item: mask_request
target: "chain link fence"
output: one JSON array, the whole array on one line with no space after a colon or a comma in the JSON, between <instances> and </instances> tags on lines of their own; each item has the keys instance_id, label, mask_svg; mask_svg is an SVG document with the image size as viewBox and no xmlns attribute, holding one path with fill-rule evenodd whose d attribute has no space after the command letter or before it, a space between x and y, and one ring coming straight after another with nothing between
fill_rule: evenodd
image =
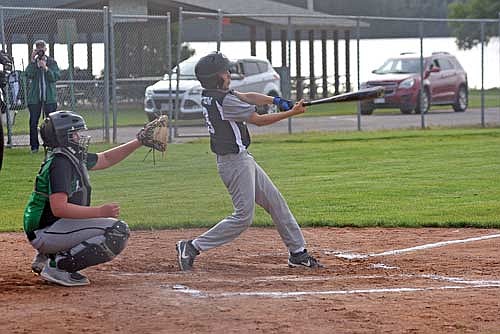
<instances>
[{"instance_id":1,"label":"chain link fence","mask_svg":"<svg viewBox=\"0 0 500 334\"><path fill-rule=\"evenodd\" d=\"M163 16L114 14L106 8L92 10L0 7L0 20L2 49L13 55L18 79L7 85L6 90L17 91L16 97L9 93L9 113L4 114L8 145L15 146L29 144L28 127L29 112L26 107L29 82L23 72L29 63L34 42L40 38L48 42L48 52L59 63L60 77L57 83L58 109L72 109L82 114L93 131L93 140L119 142L132 138L138 127L159 114L169 114L173 128L172 137L206 136L199 106L199 85L191 73L195 59L211 51L220 50L233 60L253 56L258 59L269 60L286 82L281 82L281 95L293 98L317 99L373 85L386 86L384 99L370 102L369 107L360 103L332 104L310 107L307 114L270 127L268 131L287 132L314 130L371 130L389 128L415 128L469 126L498 126L500 122L500 20L458 20L317 15L228 14L217 12L190 12L180 8L173 21L170 14ZM447 68L444 59L438 70L428 68L438 54L454 56L467 76L466 112L455 111L459 94L459 67ZM465 41L471 48L466 51L459 49L452 37L433 37L445 25L475 33L475 39ZM372 27L383 27L388 30L402 23L411 37L394 39L369 38ZM388 59L410 58L417 67L409 71L402 69L397 73L378 73ZM192 38L193 27L204 27L204 42ZM248 31L247 41L234 40L232 34L236 31ZM417 105L429 104L429 110L422 113ZM174 66L191 55L195 54L178 68ZM313 27L303 24L307 20L317 22ZM339 20L350 23L345 26L338 26Z\"/></svg>"},{"instance_id":2,"label":"chain link fence","mask_svg":"<svg viewBox=\"0 0 500 334\"><path fill-rule=\"evenodd\" d=\"M9 75L9 84L5 86L9 109L8 139L6 143L12 146L29 145L29 113L28 109L29 95L31 84L30 80L26 77L25 70L33 60L32 55L35 41L43 40L47 43L47 54L56 61L59 68L59 78L56 83L58 110L74 110L84 115L90 128L95 129L104 133L103 108L105 97L103 93L104 79L103 66L105 37L104 32L104 10L84 10L0 7L1 29L1 41L4 49L13 56L15 65L12 71L18 76Z\"/></svg>"},{"instance_id":3,"label":"chain link fence","mask_svg":"<svg viewBox=\"0 0 500 334\"><path fill-rule=\"evenodd\" d=\"M171 28L170 15L162 16L113 15L111 17L111 33L110 38L112 47L110 57L111 61L113 132L113 142L117 141L118 130L117 129L118 123L125 124L129 126L142 125L148 120L152 120L162 114L167 114L172 119L173 110L169 92L171 92L171 83L169 77L172 65ZM163 99L150 99L153 94Z\"/></svg>"}]
</instances>

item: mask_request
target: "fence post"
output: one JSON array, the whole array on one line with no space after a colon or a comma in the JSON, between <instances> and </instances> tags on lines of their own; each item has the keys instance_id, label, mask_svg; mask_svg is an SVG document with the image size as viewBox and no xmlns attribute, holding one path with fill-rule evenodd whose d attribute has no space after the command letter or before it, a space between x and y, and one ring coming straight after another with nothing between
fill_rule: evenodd
<instances>
[{"instance_id":1,"label":"fence post","mask_svg":"<svg viewBox=\"0 0 500 334\"><path fill-rule=\"evenodd\" d=\"M356 22L356 29L357 51L357 88L359 91L360 87L360 19L361 18L357 17ZM357 130L361 132L361 101L357 101Z\"/></svg>"},{"instance_id":2,"label":"fence post","mask_svg":"<svg viewBox=\"0 0 500 334\"><path fill-rule=\"evenodd\" d=\"M420 84L419 97L418 97L420 102L417 105L420 103L421 125L421 129L425 129L426 125L425 120L425 112L422 112L422 105L421 105L424 92L424 65L423 50L423 46L424 22L420 20L419 24L420 46Z\"/></svg>"},{"instance_id":3,"label":"fence post","mask_svg":"<svg viewBox=\"0 0 500 334\"><path fill-rule=\"evenodd\" d=\"M481 40L481 125L484 129L485 125L485 105L484 86L484 50L485 30L485 26L484 28L485 23L483 20L480 24Z\"/></svg>"},{"instance_id":4,"label":"fence post","mask_svg":"<svg viewBox=\"0 0 500 334\"><path fill-rule=\"evenodd\" d=\"M7 143L6 147L12 147L12 130L10 117L9 106L10 93L9 92L9 85L7 82L6 90L7 94L5 102L6 106L6 112L7 134ZM4 20L4 10L2 6L0 6L0 22L1 44L1 48L3 51L7 51L6 48L5 43Z\"/></svg>"},{"instance_id":5,"label":"fence post","mask_svg":"<svg viewBox=\"0 0 500 334\"><path fill-rule=\"evenodd\" d=\"M171 45L172 41L171 40L171 14L169 11L167 14L167 51L166 49L167 55L167 69L169 77L169 97L170 101L169 106L169 116L168 114L169 120L168 125L169 129L168 138L168 142L171 143L172 141L172 115L173 117L172 108L172 84L171 77L172 73L171 68L172 68Z\"/></svg>"},{"instance_id":6,"label":"fence post","mask_svg":"<svg viewBox=\"0 0 500 334\"><path fill-rule=\"evenodd\" d=\"M290 81L291 79L291 45L292 31L291 20L291 16L288 16L287 22L288 52L288 66ZM292 119L290 116L288 119L288 133L291 134L292 132ZM290 85L291 87L291 82Z\"/></svg>"},{"instance_id":7,"label":"fence post","mask_svg":"<svg viewBox=\"0 0 500 334\"><path fill-rule=\"evenodd\" d=\"M181 53L182 43L183 19L183 7L179 7L178 28L177 50L176 58L177 62L176 71L176 87L175 110L175 118L174 137L178 137L178 129L179 111L180 107L179 92L180 70Z\"/></svg>"},{"instance_id":8,"label":"fence post","mask_svg":"<svg viewBox=\"0 0 500 334\"><path fill-rule=\"evenodd\" d=\"M112 135L112 141L115 145L117 142L117 107L116 102L117 104L116 93L117 89L116 60L115 55L116 49L115 51L114 26L114 20L111 9L110 12L110 18L109 23L110 27L109 34L110 54L111 84L111 98L112 120L112 124L113 128Z\"/></svg>"},{"instance_id":9,"label":"fence post","mask_svg":"<svg viewBox=\"0 0 500 334\"><path fill-rule=\"evenodd\" d=\"M104 40L104 56L105 60L104 65L104 103L103 101L104 109L104 139L106 143L109 143L109 92L110 88L109 75L109 49L110 45L109 40L109 10L107 6L104 6L103 18Z\"/></svg>"},{"instance_id":10,"label":"fence post","mask_svg":"<svg viewBox=\"0 0 500 334\"><path fill-rule=\"evenodd\" d=\"M6 51L5 40L4 21L4 11L3 6L0 6L0 26L1 44L1 49L5 51Z\"/></svg>"}]
</instances>

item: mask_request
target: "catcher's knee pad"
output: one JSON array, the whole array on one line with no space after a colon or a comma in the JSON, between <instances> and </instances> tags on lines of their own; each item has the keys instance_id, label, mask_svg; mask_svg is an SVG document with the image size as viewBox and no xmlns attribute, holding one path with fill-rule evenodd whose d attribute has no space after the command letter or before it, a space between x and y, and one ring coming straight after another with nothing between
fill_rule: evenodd
<instances>
[{"instance_id":1,"label":"catcher's knee pad","mask_svg":"<svg viewBox=\"0 0 500 334\"><path fill-rule=\"evenodd\" d=\"M68 251L60 253L56 258L58 268L71 272L74 272L88 267L107 262L111 260L122 251L126 246L130 231L127 224L121 221L117 221L114 225L106 229L104 234L93 237L79 244Z\"/></svg>"}]
</instances>

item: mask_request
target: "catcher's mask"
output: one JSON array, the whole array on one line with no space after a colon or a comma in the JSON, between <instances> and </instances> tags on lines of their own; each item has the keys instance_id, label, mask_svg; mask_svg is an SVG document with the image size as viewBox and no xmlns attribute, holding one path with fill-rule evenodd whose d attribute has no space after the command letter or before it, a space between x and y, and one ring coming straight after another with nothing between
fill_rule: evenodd
<instances>
[{"instance_id":1,"label":"catcher's mask","mask_svg":"<svg viewBox=\"0 0 500 334\"><path fill-rule=\"evenodd\" d=\"M87 129L84 118L71 111L57 111L49 114L40 127L40 133L44 146L50 149L58 147L66 147L70 149L76 157L83 161L86 157L91 136L81 133Z\"/></svg>"},{"instance_id":2,"label":"catcher's mask","mask_svg":"<svg viewBox=\"0 0 500 334\"><path fill-rule=\"evenodd\" d=\"M195 74L197 78L200 82L203 88L212 89L221 88L221 78L217 75L226 71L229 71L231 63L227 57L223 54L217 51L218 52L213 52L201 58L197 63L195 67Z\"/></svg>"}]
</instances>

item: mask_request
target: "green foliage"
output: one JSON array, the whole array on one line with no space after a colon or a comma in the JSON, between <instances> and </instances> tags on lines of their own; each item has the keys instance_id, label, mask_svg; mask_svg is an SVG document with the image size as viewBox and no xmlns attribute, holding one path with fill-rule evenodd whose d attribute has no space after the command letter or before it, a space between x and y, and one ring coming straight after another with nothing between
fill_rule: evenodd
<instances>
[{"instance_id":1,"label":"green foliage","mask_svg":"<svg viewBox=\"0 0 500 334\"><path fill-rule=\"evenodd\" d=\"M499 227L500 208L497 201L500 196L500 129L355 132L351 133L320 133L256 136L251 147L254 156L283 194L301 226L374 226ZM206 139L184 144L171 144L164 160L157 155L154 167L151 156L143 163L146 149L140 149L119 165L100 171L91 172L94 205L115 201L121 204L121 217L135 229L148 228L210 227L232 212L231 200L217 173L214 156L209 150L208 141ZM33 156L27 149L7 149L3 169L0 173L0 231L19 231L22 227L22 213L29 195L33 188L33 181L43 156L42 152ZM271 218L261 209L257 208L254 223L260 226L272 226ZM101 151L107 147L93 145L91 151Z\"/></svg>"},{"instance_id":2,"label":"green foliage","mask_svg":"<svg viewBox=\"0 0 500 334\"><path fill-rule=\"evenodd\" d=\"M448 18L453 19L497 19L500 11L500 1L496 0L469 0L464 2L453 2L448 7ZM459 49L467 50L472 48L481 42L481 31L479 23L461 22L450 22L449 24L455 37L457 38L456 42ZM492 36L498 36L498 24L485 24L485 44L487 44Z\"/></svg>"}]
</instances>

